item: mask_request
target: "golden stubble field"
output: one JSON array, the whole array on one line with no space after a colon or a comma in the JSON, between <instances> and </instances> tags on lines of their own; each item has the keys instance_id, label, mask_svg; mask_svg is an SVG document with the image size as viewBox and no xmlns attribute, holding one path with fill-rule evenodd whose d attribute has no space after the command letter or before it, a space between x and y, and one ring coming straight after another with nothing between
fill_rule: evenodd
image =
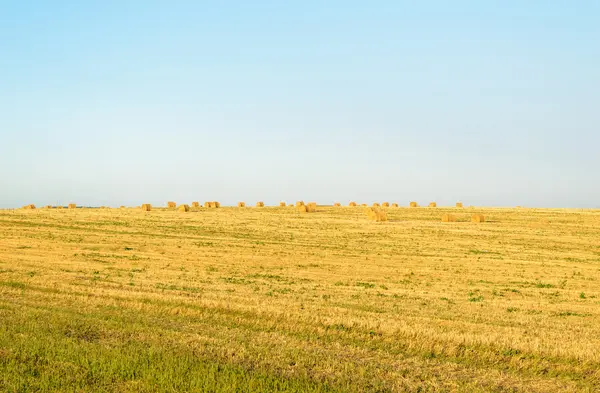
<instances>
[{"instance_id":1,"label":"golden stubble field","mask_svg":"<svg viewBox=\"0 0 600 393\"><path fill-rule=\"evenodd\" d=\"M600 391L600 210L455 208L386 208L388 222L369 221L363 207L318 207L316 213L300 214L293 207L194 209L186 213L165 209L72 209L0 210L0 391L400 391L525 391L529 392ZM484 213L487 223L470 223L472 213ZM459 222L441 223L444 213L456 214Z\"/></svg>"}]
</instances>

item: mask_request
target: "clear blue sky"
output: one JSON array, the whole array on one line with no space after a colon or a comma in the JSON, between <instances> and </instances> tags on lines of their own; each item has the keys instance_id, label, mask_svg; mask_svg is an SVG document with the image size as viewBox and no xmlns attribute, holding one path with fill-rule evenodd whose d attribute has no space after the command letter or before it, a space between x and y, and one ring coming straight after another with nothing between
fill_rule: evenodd
<instances>
[{"instance_id":1,"label":"clear blue sky","mask_svg":"<svg viewBox=\"0 0 600 393\"><path fill-rule=\"evenodd\" d=\"M600 207L600 1L506 1L360 1L350 0L260 1L159 1L145 0L66 1L0 0L0 207L53 204L110 205L218 200L224 203L305 199L323 203L388 201L451 204L460 199L467 205L512 206Z\"/></svg>"}]
</instances>

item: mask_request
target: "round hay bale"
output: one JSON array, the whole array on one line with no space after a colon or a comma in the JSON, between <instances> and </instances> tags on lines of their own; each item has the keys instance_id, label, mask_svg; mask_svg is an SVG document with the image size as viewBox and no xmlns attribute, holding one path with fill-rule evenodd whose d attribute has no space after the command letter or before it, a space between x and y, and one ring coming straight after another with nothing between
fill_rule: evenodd
<instances>
[{"instance_id":1,"label":"round hay bale","mask_svg":"<svg viewBox=\"0 0 600 393\"><path fill-rule=\"evenodd\" d=\"M396 208L400 207L399 206L398 203L392 203L391 207Z\"/></svg>"},{"instance_id":2,"label":"round hay bale","mask_svg":"<svg viewBox=\"0 0 600 393\"><path fill-rule=\"evenodd\" d=\"M390 203L388 202L383 202L382 205L382 207L390 207Z\"/></svg>"},{"instance_id":3,"label":"round hay bale","mask_svg":"<svg viewBox=\"0 0 600 393\"><path fill-rule=\"evenodd\" d=\"M191 206L195 208L199 208L200 206L199 202L195 201L193 201L191 205Z\"/></svg>"},{"instance_id":4,"label":"round hay bale","mask_svg":"<svg viewBox=\"0 0 600 393\"><path fill-rule=\"evenodd\" d=\"M456 204L456 208L463 208L463 203L461 202L457 202Z\"/></svg>"},{"instance_id":5,"label":"round hay bale","mask_svg":"<svg viewBox=\"0 0 600 393\"><path fill-rule=\"evenodd\" d=\"M237 207L242 208L246 207L246 206L245 202L238 202Z\"/></svg>"},{"instance_id":6,"label":"round hay bale","mask_svg":"<svg viewBox=\"0 0 600 393\"><path fill-rule=\"evenodd\" d=\"M296 203L296 207L302 206L304 205L304 201L297 201Z\"/></svg>"},{"instance_id":7,"label":"round hay bale","mask_svg":"<svg viewBox=\"0 0 600 393\"><path fill-rule=\"evenodd\" d=\"M279 206L282 207L286 207L286 203L282 201L283 202L280 202Z\"/></svg>"},{"instance_id":8,"label":"round hay bale","mask_svg":"<svg viewBox=\"0 0 600 393\"><path fill-rule=\"evenodd\" d=\"M377 207L374 207L367 209L367 215L369 219L375 221L380 222L387 221L387 215L385 211Z\"/></svg>"},{"instance_id":9,"label":"round hay bale","mask_svg":"<svg viewBox=\"0 0 600 393\"><path fill-rule=\"evenodd\" d=\"M151 204L142 204L141 207L142 211L151 211L152 209Z\"/></svg>"},{"instance_id":10,"label":"round hay bale","mask_svg":"<svg viewBox=\"0 0 600 393\"><path fill-rule=\"evenodd\" d=\"M357 205L357 203L353 201L352 200L349 204L350 207L356 207Z\"/></svg>"},{"instance_id":11,"label":"round hay bale","mask_svg":"<svg viewBox=\"0 0 600 393\"><path fill-rule=\"evenodd\" d=\"M481 223L485 222L485 219L484 215L480 214L474 214L473 216L472 214L472 219L471 221L475 223Z\"/></svg>"},{"instance_id":12,"label":"round hay bale","mask_svg":"<svg viewBox=\"0 0 600 393\"><path fill-rule=\"evenodd\" d=\"M437 203L435 202L430 202L429 207L431 208L435 208L437 207Z\"/></svg>"},{"instance_id":13,"label":"round hay bale","mask_svg":"<svg viewBox=\"0 0 600 393\"><path fill-rule=\"evenodd\" d=\"M176 206L177 206L175 202L170 201L168 202L167 203L167 207L170 208L176 208Z\"/></svg>"},{"instance_id":14,"label":"round hay bale","mask_svg":"<svg viewBox=\"0 0 600 393\"><path fill-rule=\"evenodd\" d=\"M442 222L456 222L456 216L451 214L446 214L442 216Z\"/></svg>"},{"instance_id":15,"label":"round hay bale","mask_svg":"<svg viewBox=\"0 0 600 393\"><path fill-rule=\"evenodd\" d=\"M189 212L190 210L190 206L186 204L181 204L177 209L178 211L183 212Z\"/></svg>"},{"instance_id":16,"label":"round hay bale","mask_svg":"<svg viewBox=\"0 0 600 393\"><path fill-rule=\"evenodd\" d=\"M335 207L340 207L341 205L341 203L337 202L336 202L332 205Z\"/></svg>"},{"instance_id":17,"label":"round hay bale","mask_svg":"<svg viewBox=\"0 0 600 393\"><path fill-rule=\"evenodd\" d=\"M418 206L417 202L410 202L410 207L413 208L419 207Z\"/></svg>"},{"instance_id":18,"label":"round hay bale","mask_svg":"<svg viewBox=\"0 0 600 393\"><path fill-rule=\"evenodd\" d=\"M264 202L260 201L256 203L256 207L264 207Z\"/></svg>"}]
</instances>

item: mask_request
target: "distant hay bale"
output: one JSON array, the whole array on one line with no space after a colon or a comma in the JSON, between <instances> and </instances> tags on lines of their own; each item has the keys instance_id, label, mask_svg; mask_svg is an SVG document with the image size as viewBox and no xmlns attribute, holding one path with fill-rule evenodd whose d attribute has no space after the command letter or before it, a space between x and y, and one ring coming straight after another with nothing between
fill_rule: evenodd
<instances>
[{"instance_id":1,"label":"distant hay bale","mask_svg":"<svg viewBox=\"0 0 600 393\"><path fill-rule=\"evenodd\" d=\"M437 207L437 203L435 202L430 202L429 206L430 208L434 208Z\"/></svg>"},{"instance_id":2,"label":"distant hay bale","mask_svg":"<svg viewBox=\"0 0 600 393\"><path fill-rule=\"evenodd\" d=\"M410 201L410 206L411 208L415 208L418 207L418 206L417 202L413 202L415 201L411 202Z\"/></svg>"},{"instance_id":3,"label":"distant hay bale","mask_svg":"<svg viewBox=\"0 0 600 393\"><path fill-rule=\"evenodd\" d=\"M368 204L364 203L360 205L363 207L366 207L367 205Z\"/></svg>"},{"instance_id":4,"label":"distant hay bale","mask_svg":"<svg viewBox=\"0 0 600 393\"><path fill-rule=\"evenodd\" d=\"M221 204L220 206L220 202L216 201L213 202L213 207L216 208L220 208Z\"/></svg>"},{"instance_id":5,"label":"distant hay bale","mask_svg":"<svg viewBox=\"0 0 600 393\"><path fill-rule=\"evenodd\" d=\"M260 201L256 203L256 207L264 207L264 202Z\"/></svg>"},{"instance_id":6,"label":"distant hay bale","mask_svg":"<svg viewBox=\"0 0 600 393\"><path fill-rule=\"evenodd\" d=\"M391 207L398 208L399 207L398 203L393 203L392 202Z\"/></svg>"},{"instance_id":7,"label":"distant hay bale","mask_svg":"<svg viewBox=\"0 0 600 393\"><path fill-rule=\"evenodd\" d=\"M168 202L167 203L167 207L170 208L176 208L176 206L177 206L175 202L170 201Z\"/></svg>"},{"instance_id":8,"label":"distant hay bale","mask_svg":"<svg viewBox=\"0 0 600 393\"><path fill-rule=\"evenodd\" d=\"M316 212L316 203L311 203L304 205L305 204L297 206L298 211L301 213L311 213Z\"/></svg>"},{"instance_id":9,"label":"distant hay bale","mask_svg":"<svg viewBox=\"0 0 600 393\"><path fill-rule=\"evenodd\" d=\"M283 202L280 202L279 206L282 207L286 207L286 203L282 201Z\"/></svg>"},{"instance_id":10,"label":"distant hay bale","mask_svg":"<svg viewBox=\"0 0 600 393\"><path fill-rule=\"evenodd\" d=\"M387 215L385 211L377 207L374 207L367 209L367 215L369 219L375 221L380 222L387 221Z\"/></svg>"},{"instance_id":11,"label":"distant hay bale","mask_svg":"<svg viewBox=\"0 0 600 393\"><path fill-rule=\"evenodd\" d=\"M205 208L209 208L213 207L212 204L213 202L212 202L209 201L205 202L204 206Z\"/></svg>"},{"instance_id":12,"label":"distant hay bale","mask_svg":"<svg viewBox=\"0 0 600 393\"><path fill-rule=\"evenodd\" d=\"M456 204L456 208L463 208L463 203L461 202L457 202Z\"/></svg>"},{"instance_id":13,"label":"distant hay bale","mask_svg":"<svg viewBox=\"0 0 600 393\"><path fill-rule=\"evenodd\" d=\"M75 209L77 207L75 203L70 203L69 205L68 203L68 208L71 209Z\"/></svg>"},{"instance_id":14,"label":"distant hay bale","mask_svg":"<svg viewBox=\"0 0 600 393\"><path fill-rule=\"evenodd\" d=\"M245 202L238 202L237 207L241 208L246 207L246 206Z\"/></svg>"},{"instance_id":15,"label":"distant hay bale","mask_svg":"<svg viewBox=\"0 0 600 393\"><path fill-rule=\"evenodd\" d=\"M485 222L485 218L484 215L480 214L476 214L472 215L472 220L470 221L477 223L481 223Z\"/></svg>"},{"instance_id":16,"label":"distant hay bale","mask_svg":"<svg viewBox=\"0 0 600 393\"><path fill-rule=\"evenodd\" d=\"M451 214L446 214L442 216L442 222L456 222L456 216L455 216Z\"/></svg>"},{"instance_id":17,"label":"distant hay bale","mask_svg":"<svg viewBox=\"0 0 600 393\"><path fill-rule=\"evenodd\" d=\"M186 204L182 204L176 209L181 212L189 212L190 210L190 206Z\"/></svg>"},{"instance_id":18,"label":"distant hay bale","mask_svg":"<svg viewBox=\"0 0 600 393\"><path fill-rule=\"evenodd\" d=\"M341 205L341 203L337 202L336 202L332 205L335 207L340 207Z\"/></svg>"},{"instance_id":19,"label":"distant hay bale","mask_svg":"<svg viewBox=\"0 0 600 393\"><path fill-rule=\"evenodd\" d=\"M151 204L142 204L141 207L142 211L151 211L152 209L152 208Z\"/></svg>"},{"instance_id":20,"label":"distant hay bale","mask_svg":"<svg viewBox=\"0 0 600 393\"><path fill-rule=\"evenodd\" d=\"M23 209L30 210L36 209L36 206L34 204L31 204L23 206Z\"/></svg>"},{"instance_id":21,"label":"distant hay bale","mask_svg":"<svg viewBox=\"0 0 600 393\"><path fill-rule=\"evenodd\" d=\"M192 202L192 207L197 208L201 207L200 206L199 202L195 201Z\"/></svg>"},{"instance_id":22,"label":"distant hay bale","mask_svg":"<svg viewBox=\"0 0 600 393\"><path fill-rule=\"evenodd\" d=\"M390 203L388 202L383 202L382 205L382 207L390 207Z\"/></svg>"},{"instance_id":23,"label":"distant hay bale","mask_svg":"<svg viewBox=\"0 0 600 393\"><path fill-rule=\"evenodd\" d=\"M127 207L123 205L122 206L121 204L120 209L124 209Z\"/></svg>"},{"instance_id":24,"label":"distant hay bale","mask_svg":"<svg viewBox=\"0 0 600 393\"><path fill-rule=\"evenodd\" d=\"M353 201L352 200L349 204L350 207L356 207L357 205L357 203Z\"/></svg>"},{"instance_id":25,"label":"distant hay bale","mask_svg":"<svg viewBox=\"0 0 600 393\"><path fill-rule=\"evenodd\" d=\"M62 205L58 205L57 207L56 205L56 209L63 209L63 206Z\"/></svg>"},{"instance_id":26,"label":"distant hay bale","mask_svg":"<svg viewBox=\"0 0 600 393\"><path fill-rule=\"evenodd\" d=\"M296 207L303 206L305 204L304 201L297 201L296 203Z\"/></svg>"},{"instance_id":27,"label":"distant hay bale","mask_svg":"<svg viewBox=\"0 0 600 393\"><path fill-rule=\"evenodd\" d=\"M373 203L372 207L380 207L380 204L376 202L374 203Z\"/></svg>"},{"instance_id":28,"label":"distant hay bale","mask_svg":"<svg viewBox=\"0 0 600 393\"><path fill-rule=\"evenodd\" d=\"M45 208L47 209L51 209L54 207L51 205L46 205Z\"/></svg>"}]
</instances>

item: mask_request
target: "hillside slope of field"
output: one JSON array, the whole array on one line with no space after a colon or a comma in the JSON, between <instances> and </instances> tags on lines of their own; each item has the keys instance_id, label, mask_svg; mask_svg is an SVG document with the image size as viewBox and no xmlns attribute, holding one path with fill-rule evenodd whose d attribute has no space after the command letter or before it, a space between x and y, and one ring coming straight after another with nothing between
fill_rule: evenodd
<instances>
[{"instance_id":1,"label":"hillside slope of field","mask_svg":"<svg viewBox=\"0 0 600 393\"><path fill-rule=\"evenodd\" d=\"M299 392L432 391L595 392L600 384L600 210L388 208L388 222L369 221L362 207L319 207L316 213L300 214L293 208L245 208L193 209L187 213L157 208L148 213L137 209L0 210L0 392L58 391L146 392L163 391L294 391ZM486 223L471 223L472 213L484 213ZM451 212L459 222L441 223L442 215Z\"/></svg>"}]
</instances>

